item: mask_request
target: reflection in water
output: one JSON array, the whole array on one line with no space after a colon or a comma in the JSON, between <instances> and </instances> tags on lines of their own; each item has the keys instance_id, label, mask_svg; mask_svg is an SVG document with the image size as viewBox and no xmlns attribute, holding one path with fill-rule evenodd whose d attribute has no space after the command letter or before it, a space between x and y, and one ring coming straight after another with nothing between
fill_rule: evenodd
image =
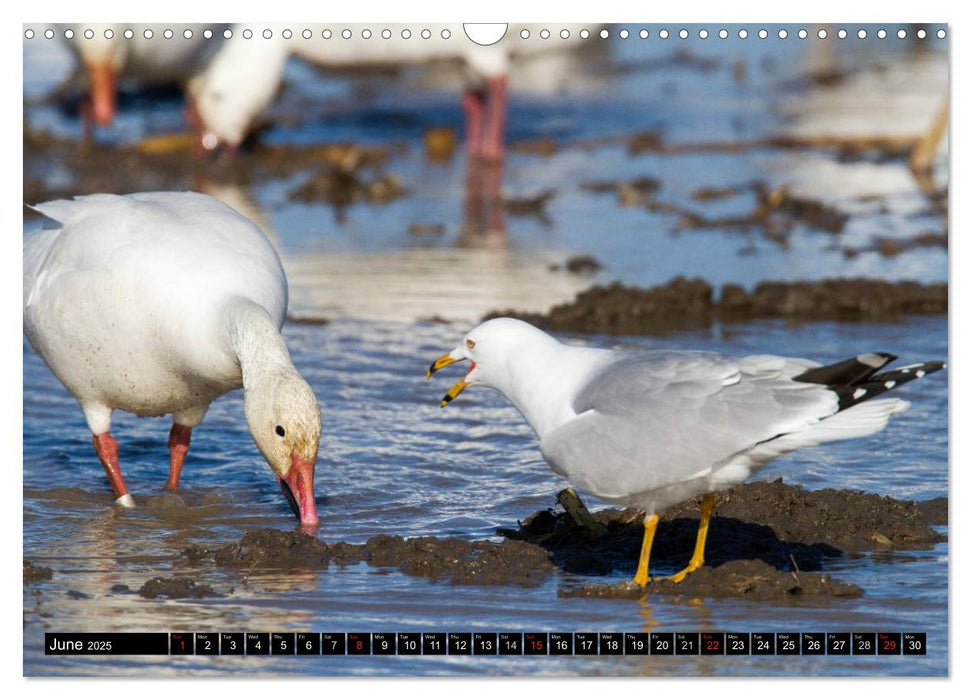
<instances>
[{"instance_id":1,"label":"reflection in water","mask_svg":"<svg viewBox=\"0 0 971 700\"><path fill-rule=\"evenodd\" d=\"M652 613L649 597L649 596L637 600L639 611L643 619L643 623L642 632L649 633L658 627L658 623Z\"/></svg>"},{"instance_id":2,"label":"reflection in water","mask_svg":"<svg viewBox=\"0 0 971 700\"><path fill-rule=\"evenodd\" d=\"M490 311L509 309L542 312L556 304L566 302L595 281L593 277L573 275L550 269L562 263L561 255L553 252L521 251L511 247L507 235L502 189L502 164L469 158L466 171L463 218L455 247L426 247L363 253L307 252L284 257L290 288L292 317L338 317L405 322L432 319L469 322L477 321Z\"/></svg>"},{"instance_id":3,"label":"reflection in water","mask_svg":"<svg viewBox=\"0 0 971 700\"><path fill-rule=\"evenodd\" d=\"M549 267L563 261L553 253L523 253L511 250L482 247L446 249L440 248L369 253L316 253L284 258L291 293L290 312L293 317L353 318L385 321L410 322L433 319L452 321L476 322L490 311L509 309L537 312L570 300L580 291L591 284L591 278L551 271Z\"/></svg>"},{"instance_id":4,"label":"reflection in water","mask_svg":"<svg viewBox=\"0 0 971 700\"><path fill-rule=\"evenodd\" d=\"M502 194L502 162L493 162L467 157L463 209L463 219L460 237L460 246L470 248L485 248L498 249L507 247L505 212Z\"/></svg>"},{"instance_id":5,"label":"reflection in water","mask_svg":"<svg viewBox=\"0 0 971 700\"><path fill-rule=\"evenodd\" d=\"M939 53L921 53L916 55L885 57L879 62L871 61L839 75L839 77L811 84L807 91L793 94L783 105L783 113L793 121L786 131L792 135L809 138L822 135L855 136L914 136L925 132L934 115L935 107L946 92L948 83L947 56ZM811 63L820 59L810 52L809 59ZM813 46L831 43L814 41ZM875 114L881 115L879 120L874 119Z\"/></svg>"}]
</instances>

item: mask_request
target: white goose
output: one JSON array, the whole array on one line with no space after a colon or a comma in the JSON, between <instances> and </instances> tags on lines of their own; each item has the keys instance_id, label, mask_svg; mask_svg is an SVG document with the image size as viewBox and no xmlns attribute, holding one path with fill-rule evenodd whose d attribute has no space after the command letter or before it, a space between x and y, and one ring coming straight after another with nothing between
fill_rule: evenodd
<instances>
[{"instance_id":1,"label":"white goose","mask_svg":"<svg viewBox=\"0 0 971 700\"><path fill-rule=\"evenodd\" d=\"M528 26L536 36L541 28L530 25L510 25L501 41L488 46L478 45L466 36L462 25L427 24L408 27L396 26L387 39L379 35L377 27L370 38L365 38L361 26L306 25L310 38L296 34L290 40L282 38L280 25L251 24L234 26L232 38L225 41L205 69L190 80L188 87L191 111L199 120L203 135L203 146L211 150L221 144L236 148L246 136L254 120L271 102L279 87L287 58L292 55L319 66L334 68L376 65L415 65L440 61L458 61L463 66L465 87L462 103L465 114L466 144L469 155L489 160L502 160L507 105L508 73L512 61L518 56L541 53L555 49L571 48L578 43L580 26L567 25L570 39L522 41L520 31ZM327 40L321 37L325 29L332 32ZM403 30L411 33L408 39L400 37ZM250 39L242 38L247 30L253 33Z\"/></svg>"},{"instance_id":2,"label":"white goose","mask_svg":"<svg viewBox=\"0 0 971 700\"><path fill-rule=\"evenodd\" d=\"M88 78L88 95L82 107L82 118L103 127L112 124L116 109L117 87L120 80L131 79L146 85L154 85L185 82L192 76L201 71L217 49L222 39L222 25L187 24L168 24L163 26L174 31L171 39L164 38L162 26L154 29L150 39L144 35L146 27L136 25L114 24L82 24L69 26L74 32L74 37L66 43L83 66ZM206 28L214 30L213 38L206 40L201 35ZM130 39L124 36L125 29L131 29L135 32ZM192 32L191 38L185 38L184 33L187 29ZM85 33L91 32L90 39Z\"/></svg>"},{"instance_id":3,"label":"white goose","mask_svg":"<svg viewBox=\"0 0 971 700\"><path fill-rule=\"evenodd\" d=\"M112 411L118 408L144 417L171 414L169 490L176 490L193 428L201 423L211 401L228 392L243 387L245 416L255 443L271 467L301 524L317 524L313 479L321 428L321 415L313 390L295 369L280 333L287 305L287 282L279 257L260 229L233 209L209 196L189 192L136 194L124 196L102 194L40 204L34 208L52 221L24 239L24 330L33 348L80 403L93 437L94 448L106 472L119 506L135 505L122 478L117 441L110 434Z\"/></svg>"}]
</instances>

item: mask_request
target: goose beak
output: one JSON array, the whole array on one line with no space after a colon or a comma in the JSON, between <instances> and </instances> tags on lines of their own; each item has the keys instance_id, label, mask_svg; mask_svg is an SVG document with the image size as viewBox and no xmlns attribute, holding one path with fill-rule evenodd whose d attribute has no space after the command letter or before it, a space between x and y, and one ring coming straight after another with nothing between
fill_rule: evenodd
<instances>
[{"instance_id":1,"label":"goose beak","mask_svg":"<svg viewBox=\"0 0 971 700\"><path fill-rule=\"evenodd\" d=\"M90 82L92 115L98 125L104 127L112 123L115 111L116 89L117 76L112 66L108 64L96 64L92 63L87 65Z\"/></svg>"},{"instance_id":2,"label":"goose beak","mask_svg":"<svg viewBox=\"0 0 971 700\"><path fill-rule=\"evenodd\" d=\"M291 457L291 469L286 477L277 477L282 490L292 509L302 525L317 525L319 521L317 513L314 492L314 475L315 461L303 459L295 453Z\"/></svg>"}]
</instances>

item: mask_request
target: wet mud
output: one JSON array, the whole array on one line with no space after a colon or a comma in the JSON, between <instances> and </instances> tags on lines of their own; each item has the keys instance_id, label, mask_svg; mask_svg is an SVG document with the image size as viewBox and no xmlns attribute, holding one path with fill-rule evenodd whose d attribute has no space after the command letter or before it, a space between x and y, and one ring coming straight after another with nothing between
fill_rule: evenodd
<instances>
[{"instance_id":1,"label":"wet mud","mask_svg":"<svg viewBox=\"0 0 971 700\"><path fill-rule=\"evenodd\" d=\"M209 561L222 568L251 571L257 569L328 569L331 565L344 566L363 563L376 568L387 567L396 569L407 575L459 585L504 585L535 586L541 583L556 570L545 549L522 541L508 540L501 543L468 541L455 538L420 537L416 538L382 535L370 538L365 544L327 543L307 534L263 529L248 532L236 543L219 547L191 547L183 555L193 564Z\"/></svg>"},{"instance_id":2,"label":"wet mud","mask_svg":"<svg viewBox=\"0 0 971 700\"><path fill-rule=\"evenodd\" d=\"M565 271L573 274L592 275L600 271L603 266L597 259L589 255L579 255L568 258L564 264L552 264L547 268L553 272Z\"/></svg>"},{"instance_id":3,"label":"wet mud","mask_svg":"<svg viewBox=\"0 0 971 700\"><path fill-rule=\"evenodd\" d=\"M595 193L615 193L620 207L641 207L651 212L678 216L674 231L714 229L727 230L761 231L767 238L785 246L790 232L799 224L834 234L842 233L850 215L823 201L793 194L786 186L771 188L764 182L756 181L723 188L699 188L691 193L690 198L696 202L716 201L748 194L753 196L754 202L750 211L741 215L722 217L708 217L701 210L660 198L656 193L663 187L660 181L651 177L641 177L628 181L602 181L585 183L582 188Z\"/></svg>"},{"instance_id":4,"label":"wet mud","mask_svg":"<svg viewBox=\"0 0 971 700\"><path fill-rule=\"evenodd\" d=\"M547 224L553 223L546 211L546 204L556 196L555 190L546 190L532 195L517 197L503 197L503 205L506 211L513 216L528 217L534 217Z\"/></svg>"},{"instance_id":5,"label":"wet mud","mask_svg":"<svg viewBox=\"0 0 971 700\"><path fill-rule=\"evenodd\" d=\"M926 549L945 539L934 526L946 524L947 499L920 503L849 491L829 489L812 491L778 481L743 484L720 494L710 528L704 566L679 584L655 577L646 589L627 583L605 585L594 582L559 592L562 596L634 598L649 594L689 597L739 597L773 602L863 595L860 587L834 579L824 572L828 562L843 556L890 555L903 550ZM258 570L320 570L363 563L376 568L391 568L410 576L459 585L487 585L538 586L558 571L594 577L615 573L634 575L643 535L643 511L610 509L589 513L570 488L558 495L559 506L533 513L514 529L499 529L502 542L462 540L458 538L375 536L363 544L329 543L307 534L264 529L247 532L238 542L219 546L193 546L182 553L189 563L248 573ZM686 564L693 548L699 520L698 502L694 499L663 512L652 551L652 572L672 573Z\"/></svg>"},{"instance_id":6,"label":"wet mud","mask_svg":"<svg viewBox=\"0 0 971 700\"><path fill-rule=\"evenodd\" d=\"M811 598L856 598L863 595L862 589L856 585L833 579L825 574L792 571L784 573L759 560L732 561L715 567L704 567L694 572L679 584L664 578L652 580L646 590L631 581L610 585L589 584L576 588L559 591L559 596L566 598L591 598L638 599L652 594L689 599L704 597L721 598L742 598L776 603L801 601Z\"/></svg>"},{"instance_id":7,"label":"wet mud","mask_svg":"<svg viewBox=\"0 0 971 700\"><path fill-rule=\"evenodd\" d=\"M192 579L179 577L169 578L156 577L145 582L137 592L141 597L149 599L165 598L172 599L197 599L213 597L218 598L226 597L208 585L198 583Z\"/></svg>"},{"instance_id":8,"label":"wet mud","mask_svg":"<svg viewBox=\"0 0 971 700\"><path fill-rule=\"evenodd\" d=\"M407 186L397 175L384 171L391 156L410 150L405 142L389 142L373 146L351 143L263 144L258 131L237 151L217 155L201 153L187 133L159 134L135 143L107 144L81 142L55 136L26 124L24 128L24 201L34 203L62 197L110 191L120 194L149 190L198 190L229 183L240 185L304 175L303 181L287 193L291 201L329 204L338 210L358 203L383 204L408 195ZM825 202L793 194L787 186L773 188L759 180L719 189L701 188L690 195L696 203L749 194L755 199L750 211L734 216L710 216L699 206L682 204L658 195L664 184L658 178L643 176L627 181L600 181L584 183L580 188L596 193L613 193L620 207L640 207L651 212L675 216L672 231L725 231L760 232L766 239L786 248L791 232L799 225L834 234L842 232L850 215ZM882 158L904 158L913 146L912 140L894 140L808 141L774 138L754 143L736 142L667 145L660 131L652 130L625 136L629 153L658 152L668 154L748 150L754 148L778 148L790 150L836 149L842 158L845 150L855 159L875 151ZM536 218L545 225L553 224L546 205L557 193L552 189L527 196L503 198L502 205L511 216ZM449 129L430 129L424 136L425 156L432 161L449 160L455 149L455 133ZM939 239L915 240L897 247L890 238L874 244L883 255L897 255L916 248L940 244ZM556 144L546 139L512 145L512 150L548 156L557 150ZM930 184L926 193L933 211L947 212L947 191ZM608 142L591 141L572 145L589 149L604 146ZM67 175L52 182L51 171ZM863 251L845 250L847 257ZM25 217L39 216L25 209Z\"/></svg>"},{"instance_id":9,"label":"wet mud","mask_svg":"<svg viewBox=\"0 0 971 700\"><path fill-rule=\"evenodd\" d=\"M578 294L574 301L553 307L547 314L524 313L514 310L492 311L483 320L505 316L519 318L548 331L617 335L659 335L670 332L708 328L715 322L742 323L764 319L781 319L795 323L820 321L877 322L898 321L908 314L946 314L948 309L947 284L923 284L907 281L896 282L863 278L759 283L751 292L736 284L724 284L717 300L711 284L704 280L679 277L667 283L647 289L626 286L619 283L593 287Z\"/></svg>"},{"instance_id":10,"label":"wet mud","mask_svg":"<svg viewBox=\"0 0 971 700\"><path fill-rule=\"evenodd\" d=\"M383 169L390 156L408 147L402 144L392 143L370 146L347 143L327 143L298 145L253 143L231 154L207 155L195 152L188 134L160 135L129 144L86 143L58 137L26 125L23 134L24 156L24 202L35 203L55 198L103 192L123 194L139 191L193 189L225 182L243 185L266 180L288 178L303 173L312 173L310 179L291 193L291 197L304 201L325 201L341 205L358 201L385 202L403 194L403 186L394 175L384 173ZM51 186L49 175L53 170L69 175ZM37 216L25 209L25 217Z\"/></svg>"},{"instance_id":11,"label":"wet mud","mask_svg":"<svg viewBox=\"0 0 971 700\"><path fill-rule=\"evenodd\" d=\"M47 567L37 566L25 559L23 561L23 584L39 582L51 579L53 575L53 570Z\"/></svg>"},{"instance_id":12,"label":"wet mud","mask_svg":"<svg viewBox=\"0 0 971 700\"><path fill-rule=\"evenodd\" d=\"M405 190L399 178L392 174L381 174L370 177L352 168L329 166L319 171L303 184L289 194L291 201L306 202L324 202L339 209L361 202L382 204L405 195Z\"/></svg>"},{"instance_id":13,"label":"wet mud","mask_svg":"<svg viewBox=\"0 0 971 700\"><path fill-rule=\"evenodd\" d=\"M909 251L925 248L935 248L948 249L948 234L929 231L904 239L885 237L876 237L869 246L861 247L843 247L843 253L845 257L852 258L867 252L874 252L884 257L894 257Z\"/></svg>"}]
</instances>

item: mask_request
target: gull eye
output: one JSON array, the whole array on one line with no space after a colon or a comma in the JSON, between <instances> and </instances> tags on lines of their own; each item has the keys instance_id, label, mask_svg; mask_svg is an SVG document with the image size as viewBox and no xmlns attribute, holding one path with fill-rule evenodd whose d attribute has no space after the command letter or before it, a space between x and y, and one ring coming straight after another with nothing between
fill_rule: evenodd
<instances>
[{"instance_id":1,"label":"gull eye","mask_svg":"<svg viewBox=\"0 0 971 700\"><path fill-rule=\"evenodd\" d=\"M471 339L467 339L466 342L467 348L470 350L474 350L476 346L476 342L475 341Z\"/></svg>"},{"instance_id":2,"label":"gull eye","mask_svg":"<svg viewBox=\"0 0 971 700\"><path fill-rule=\"evenodd\" d=\"M275 430L276 434L281 437L284 437L286 433L283 427L279 425L278 424L275 428Z\"/></svg>"}]
</instances>

